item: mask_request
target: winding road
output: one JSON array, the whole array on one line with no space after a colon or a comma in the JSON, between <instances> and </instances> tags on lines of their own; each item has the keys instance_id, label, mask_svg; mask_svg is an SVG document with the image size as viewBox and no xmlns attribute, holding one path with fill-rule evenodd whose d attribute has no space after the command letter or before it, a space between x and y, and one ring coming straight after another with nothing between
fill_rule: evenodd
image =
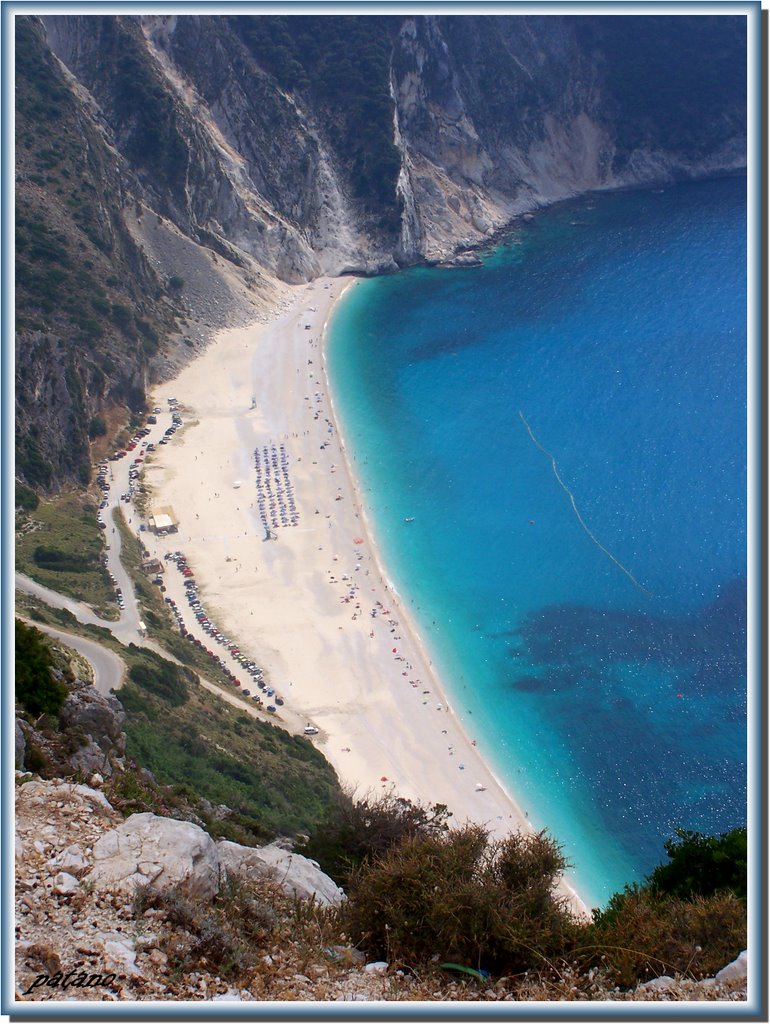
<instances>
[{"instance_id":1,"label":"winding road","mask_svg":"<svg viewBox=\"0 0 770 1024\"><path fill-rule=\"evenodd\" d=\"M57 629L46 624L27 619L23 619L27 624L60 641L79 653L91 664L94 674L94 686L98 692L106 696L110 695L111 691L117 691L123 684L126 672L126 666L123 660L115 653L97 642Z\"/></svg>"},{"instance_id":2,"label":"winding road","mask_svg":"<svg viewBox=\"0 0 770 1024\"><path fill-rule=\"evenodd\" d=\"M113 510L121 509L131 527L152 555L161 559L168 542L140 530L131 521L136 515L132 502L122 503L122 495L130 490L129 474L136 458L145 456L145 446L139 446L126 457L108 464L109 490L103 493L107 503L99 512L107 526L105 531L107 567L123 595L125 605L118 620L101 619L88 605L48 588L19 572L15 573L15 589L35 597L50 607L69 611L81 624L99 626L110 631L113 637L125 646L132 644L153 650L167 660L181 664L170 652L145 636L142 630L140 609L130 575L120 560L121 538L119 530L113 524ZM96 689L105 694L122 686L125 676L125 664L117 654L95 641L26 619L35 627L59 640L80 653L93 666ZM304 718L284 707L280 716L271 716L243 696L240 690L234 688L232 692L210 682L197 673L202 687L250 717L263 721L279 721L284 730L301 735L305 722ZM181 609L186 613L186 600L182 576L173 570L165 576L165 583ZM149 443L158 443L172 422L172 412L155 413L158 421L145 440ZM186 628L199 638L205 646L212 643L194 618L190 617ZM220 653L234 672L239 673L242 667L223 649Z\"/></svg>"}]
</instances>

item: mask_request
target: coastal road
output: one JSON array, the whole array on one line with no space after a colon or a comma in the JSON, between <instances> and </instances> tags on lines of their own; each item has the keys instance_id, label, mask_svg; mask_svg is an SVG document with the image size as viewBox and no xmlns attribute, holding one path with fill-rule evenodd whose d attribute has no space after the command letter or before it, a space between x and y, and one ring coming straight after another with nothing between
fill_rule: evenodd
<instances>
[{"instance_id":1,"label":"coastal road","mask_svg":"<svg viewBox=\"0 0 770 1024\"><path fill-rule=\"evenodd\" d=\"M36 597L51 607L68 611L83 624L98 625L113 631L120 623L103 619L94 613L90 607L83 603L67 597L31 579L16 571L15 576L15 587L21 591Z\"/></svg>"},{"instance_id":2,"label":"coastal road","mask_svg":"<svg viewBox=\"0 0 770 1024\"><path fill-rule=\"evenodd\" d=\"M65 596L17 572L15 576L15 587L36 597L52 607L67 610L81 623L100 626L109 630L124 645L134 643L140 646L148 646L165 655L161 649L144 638L140 632L141 615L130 576L120 560L121 538L119 531L113 524L112 515L114 509L123 508L126 519L132 519L134 514L130 505L123 506L121 496L129 490L129 473L135 457L144 457L144 445L118 461L109 463L108 475L110 490L105 495L107 506L99 512L107 525L105 540L109 547L107 551L107 570L115 577L116 585L121 589L125 604L117 620L102 619L86 604ZM171 423L171 412L158 416L159 423L151 428L151 434L145 439L147 443L159 441L165 430Z\"/></svg>"},{"instance_id":3,"label":"coastal road","mask_svg":"<svg viewBox=\"0 0 770 1024\"><path fill-rule=\"evenodd\" d=\"M171 410L156 414L159 423L150 426L151 433L131 452L119 460L109 463L106 475L110 489L102 493L107 505L99 512L106 525L105 540L108 545L106 566L122 593L125 605L118 620L104 620L97 616L89 606L50 589L17 572L14 583L18 589L36 597L51 607L68 610L80 623L100 626L109 630L119 642L152 649L167 660L178 663L175 657L140 632L141 615L131 578L120 560L121 536L113 521L113 511L120 508L129 527L152 556L162 560L164 553L183 539L183 535L171 542L140 528L142 522L131 501L123 502L122 495L131 492L130 469L143 467L136 459L144 459L147 443L158 443L172 422ZM33 623L82 653L108 682L104 691L122 684L125 666L117 655L95 642ZM292 733L302 733L306 719L283 706L278 714L272 715L259 708L236 687L231 692L202 678L201 685L231 705L259 720L279 724ZM186 619L186 629L197 635L205 649L213 643L188 610L182 578L173 563L168 563L164 581ZM224 647L216 650L232 671L244 679L246 686L253 685L249 676L243 677L243 668ZM117 675L117 664L122 667Z\"/></svg>"},{"instance_id":4,"label":"coastal road","mask_svg":"<svg viewBox=\"0 0 770 1024\"><path fill-rule=\"evenodd\" d=\"M130 473L132 468L142 468L147 446L151 443L157 445L163 437L166 429L172 425L172 412L156 413L158 423L148 426L150 433L139 443L135 449L119 460L109 462L106 475L109 482L109 489L104 495L107 505L99 512L106 524L105 541L108 545L106 569L114 576L116 586L120 588L126 605L121 611L120 618L113 631L124 643L142 643L140 630L141 616L132 581L120 558L121 548L121 535L114 523L113 515L116 509L121 511L127 524L142 542L146 544L146 537L142 537L136 522L137 517L132 502L123 503L122 495L132 492Z\"/></svg>"},{"instance_id":5,"label":"coastal road","mask_svg":"<svg viewBox=\"0 0 770 1024\"><path fill-rule=\"evenodd\" d=\"M95 614L90 607L42 585L20 573L15 572L15 588L37 598L50 607L69 611L81 624L99 626L109 630L116 639L126 646L133 644L151 649L168 660L175 660L171 654L159 645L148 639L140 636L135 628L131 617L115 621L102 619ZM87 641L96 648L110 652L95 641ZM33 622L34 625L42 630L43 624ZM133 588L126 593L133 597ZM136 615L138 621L138 609Z\"/></svg>"},{"instance_id":6,"label":"coastal road","mask_svg":"<svg viewBox=\"0 0 770 1024\"><path fill-rule=\"evenodd\" d=\"M102 694L106 696L123 685L126 672L126 666L122 659L112 651L96 642L84 638L29 619L23 619L27 624L60 641L79 653L91 664L94 674L94 687Z\"/></svg>"}]
</instances>

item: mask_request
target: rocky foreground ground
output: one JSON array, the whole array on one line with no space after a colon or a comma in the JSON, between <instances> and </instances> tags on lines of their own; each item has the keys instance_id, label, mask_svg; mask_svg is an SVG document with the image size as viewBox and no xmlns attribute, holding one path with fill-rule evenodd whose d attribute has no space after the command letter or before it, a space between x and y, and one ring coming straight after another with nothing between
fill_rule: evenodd
<instances>
[{"instance_id":1,"label":"rocky foreground ground","mask_svg":"<svg viewBox=\"0 0 770 1024\"><path fill-rule=\"evenodd\" d=\"M216 842L195 824L143 812L124 819L100 791L101 777L93 775L89 786L42 779L21 772L16 775L16 999L21 1000L184 1000L285 1001L634 999L639 1000L746 1000L746 954L711 979L656 978L629 994L606 988L600 976L577 978L563 972L560 982L513 979L449 981L440 974L417 974L383 962L370 962L334 928L333 909L345 896L314 863L275 844L257 850L224 841ZM249 949L239 945L221 918L207 917L207 907L231 883L239 886L230 893L226 917L249 921Z\"/></svg>"}]
</instances>

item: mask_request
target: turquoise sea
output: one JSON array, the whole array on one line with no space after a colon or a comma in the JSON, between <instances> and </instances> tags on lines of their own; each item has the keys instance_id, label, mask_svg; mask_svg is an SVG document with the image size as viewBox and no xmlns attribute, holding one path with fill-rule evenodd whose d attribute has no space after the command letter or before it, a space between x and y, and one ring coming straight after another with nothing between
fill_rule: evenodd
<instances>
[{"instance_id":1,"label":"turquoise sea","mask_svg":"<svg viewBox=\"0 0 770 1024\"><path fill-rule=\"evenodd\" d=\"M594 906L665 859L663 843L679 827L716 834L746 822L746 181L740 177L653 190L594 195L541 212L470 270L415 269L359 283L339 305L332 323L328 365L336 407L386 566L433 654L456 712L535 825L556 835L573 865L573 883Z\"/></svg>"}]
</instances>

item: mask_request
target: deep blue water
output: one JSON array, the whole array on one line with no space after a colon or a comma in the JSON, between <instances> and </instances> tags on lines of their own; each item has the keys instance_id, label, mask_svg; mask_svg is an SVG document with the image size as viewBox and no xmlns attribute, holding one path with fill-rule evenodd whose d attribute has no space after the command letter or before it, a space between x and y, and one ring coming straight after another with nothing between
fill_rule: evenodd
<instances>
[{"instance_id":1,"label":"deep blue water","mask_svg":"<svg viewBox=\"0 0 770 1024\"><path fill-rule=\"evenodd\" d=\"M678 827L719 833L746 821L746 180L735 178L649 191L596 195L543 212L473 270L417 269L361 283L351 290L334 317L329 353L330 374L341 426L356 463L386 564L441 669L455 709L533 821L558 837L572 862L577 887L594 906L665 859L662 842Z\"/></svg>"}]
</instances>

